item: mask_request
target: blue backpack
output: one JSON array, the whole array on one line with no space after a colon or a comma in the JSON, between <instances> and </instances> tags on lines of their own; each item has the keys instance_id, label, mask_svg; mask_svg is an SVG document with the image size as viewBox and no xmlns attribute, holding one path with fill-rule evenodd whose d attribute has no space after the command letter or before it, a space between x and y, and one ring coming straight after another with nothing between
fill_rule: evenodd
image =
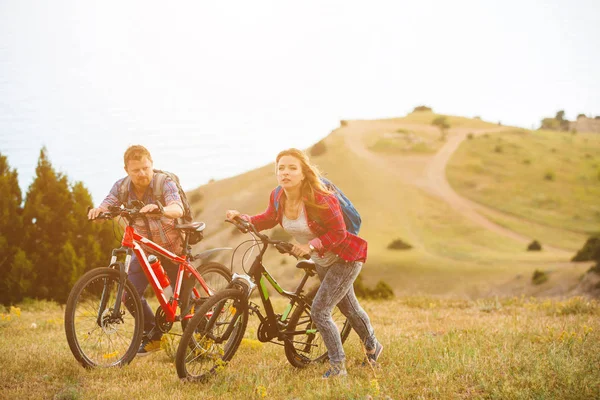
<instances>
[{"instance_id":1,"label":"blue backpack","mask_svg":"<svg viewBox=\"0 0 600 400\"><path fill-rule=\"evenodd\" d=\"M325 178L321 177L321 181L337 198L340 204L347 231L355 235L357 235L360 229L361 223L361 218L358 212L350 201L339 188L338 188L330 181ZM275 190L275 198L274 205L277 212L279 206L278 195L282 188L281 186L277 186Z\"/></svg>"}]
</instances>

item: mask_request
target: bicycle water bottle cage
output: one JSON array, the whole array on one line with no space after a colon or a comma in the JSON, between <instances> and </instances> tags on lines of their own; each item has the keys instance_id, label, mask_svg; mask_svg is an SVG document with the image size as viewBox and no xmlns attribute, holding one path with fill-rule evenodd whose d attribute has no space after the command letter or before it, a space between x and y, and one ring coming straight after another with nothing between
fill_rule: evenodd
<instances>
[{"instance_id":1,"label":"bicycle water bottle cage","mask_svg":"<svg viewBox=\"0 0 600 400\"><path fill-rule=\"evenodd\" d=\"M310 260L301 260L296 264L296 268L303 269L304 269L309 276L313 276L316 272L316 269L314 261Z\"/></svg>"}]
</instances>

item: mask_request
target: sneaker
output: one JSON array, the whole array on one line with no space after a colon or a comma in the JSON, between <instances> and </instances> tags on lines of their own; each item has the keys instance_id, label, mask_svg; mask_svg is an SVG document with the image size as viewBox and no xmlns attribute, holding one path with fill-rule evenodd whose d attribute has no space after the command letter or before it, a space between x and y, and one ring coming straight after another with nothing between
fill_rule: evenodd
<instances>
[{"instance_id":1,"label":"sneaker","mask_svg":"<svg viewBox=\"0 0 600 400\"><path fill-rule=\"evenodd\" d=\"M383 349L383 345L377 341L375 349L376 350L372 353L368 353L366 354L367 360L363 362L363 366L371 365L373 367L377 365L377 361L381 354Z\"/></svg>"},{"instance_id":2,"label":"sneaker","mask_svg":"<svg viewBox=\"0 0 600 400\"><path fill-rule=\"evenodd\" d=\"M155 340L151 340L144 336L143 340L137 353L137 356L142 356L142 357L154 352L159 351L161 348L161 340L159 339Z\"/></svg>"},{"instance_id":3,"label":"sneaker","mask_svg":"<svg viewBox=\"0 0 600 400\"><path fill-rule=\"evenodd\" d=\"M323 374L322 378L325 379L338 378L343 377L347 375L347 372L343 363L339 364L331 364L329 369Z\"/></svg>"}]
</instances>

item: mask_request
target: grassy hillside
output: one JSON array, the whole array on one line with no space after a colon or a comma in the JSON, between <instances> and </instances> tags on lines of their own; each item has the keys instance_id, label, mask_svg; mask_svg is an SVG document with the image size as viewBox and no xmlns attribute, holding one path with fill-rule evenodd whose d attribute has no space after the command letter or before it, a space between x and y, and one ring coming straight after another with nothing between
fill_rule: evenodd
<instances>
[{"instance_id":1,"label":"grassy hillside","mask_svg":"<svg viewBox=\"0 0 600 400\"><path fill-rule=\"evenodd\" d=\"M522 277L528 283L534 270L542 269L556 276L569 272L565 277L569 291L577 286L579 278L589 266L569 265L568 260L583 244L589 232L600 229L597 213L598 184L597 169L598 139L589 135L569 135L528 132L475 119L447 116L450 126L448 142L474 131L474 138L463 142L452 156L447 172L448 179L459 194L490 207L477 211L494 224L568 251L547 249L541 252L525 252L526 243L490 230L474 221L438 193L431 166L447 143L439 141L439 130L430 124L436 113L411 113L405 118L371 121L347 121L324 139L327 151L313 160L352 200L364 219L361 235L369 242L369 257L363 271L367 284L373 284L382 279L391 284L397 294L422 293L468 297L507 293L507 284ZM231 207L252 215L266 209L270 192L276 185L274 163L239 176L205 185L195 191L203 198L192 205L201 212L196 218L207 223L207 239L199 245L199 249L235 245L248 238L235 233L230 225L223 223L225 211ZM421 138L431 151L392 148L390 152L380 150L382 140L395 140L399 130ZM270 252L266 263L282 283L290 283L294 275L277 252ZM412 244L413 249L405 251L390 250L386 247L396 238ZM518 286L526 293L539 293L539 288L531 284ZM544 180L544 173L554 171L553 180ZM233 270L241 272L237 259ZM558 164L553 164L550 155L554 155ZM501 152L495 152L496 145L502 146ZM224 254L220 261L229 262Z\"/></svg>"},{"instance_id":2,"label":"grassy hillside","mask_svg":"<svg viewBox=\"0 0 600 400\"><path fill-rule=\"evenodd\" d=\"M257 317L252 318L240 349L228 366L206 385L180 383L168 352L164 351L136 359L126 368L84 370L74 359L68 348L63 329L63 309L54 303L26 303L0 314L0 398L65 399L172 399L191 398L214 399L364 399L517 398L588 399L600 397L600 305L578 297L562 301L528 299L521 297L470 301L420 297L406 297L388 302L362 302L370 316L379 339L385 346L378 370L360 366L363 358L358 338L353 332L345 346L349 376L341 381L327 382L319 378L327 366L317 365L299 371L288 364L281 347L256 340Z\"/></svg>"},{"instance_id":3,"label":"grassy hillside","mask_svg":"<svg viewBox=\"0 0 600 400\"><path fill-rule=\"evenodd\" d=\"M515 216L555 229L588 235L600 231L600 145L600 134L577 134L543 131L510 130L505 132L478 136L464 142L452 159L447 172L448 179L457 191L468 198ZM527 232L527 227L514 225L513 229Z\"/></svg>"}]
</instances>

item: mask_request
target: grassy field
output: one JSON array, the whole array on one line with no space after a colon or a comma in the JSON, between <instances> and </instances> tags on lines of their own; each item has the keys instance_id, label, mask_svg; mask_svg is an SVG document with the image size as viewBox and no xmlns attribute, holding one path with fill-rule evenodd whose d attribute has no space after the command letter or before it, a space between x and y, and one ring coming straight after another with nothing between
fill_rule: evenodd
<instances>
[{"instance_id":1,"label":"grassy field","mask_svg":"<svg viewBox=\"0 0 600 400\"><path fill-rule=\"evenodd\" d=\"M362 301L370 316L379 339L386 346L378 369L360 366L363 358L357 336L353 332L345 346L349 376L341 380L329 382L320 378L327 365L315 365L303 370L297 370L288 364L281 347L256 340L256 318L252 318L241 348L227 367L205 385L179 382L168 350L134 361L125 368L85 370L76 363L67 346L63 325L63 308L53 303L29 301L0 314L0 398L71 399L170 399L191 398L214 399L387 399L510 398L585 399L600 398L600 303L577 297L561 301L517 297L481 299L474 301L418 297L403 297L385 302Z\"/></svg>"},{"instance_id":2,"label":"grassy field","mask_svg":"<svg viewBox=\"0 0 600 400\"><path fill-rule=\"evenodd\" d=\"M600 223L600 135L596 134L517 130L511 130L504 133L478 136L464 142L454 155L447 169L447 177L457 191L468 198L515 216L553 228L580 233L589 234L599 232Z\"/></svg>"}]
</instances>

